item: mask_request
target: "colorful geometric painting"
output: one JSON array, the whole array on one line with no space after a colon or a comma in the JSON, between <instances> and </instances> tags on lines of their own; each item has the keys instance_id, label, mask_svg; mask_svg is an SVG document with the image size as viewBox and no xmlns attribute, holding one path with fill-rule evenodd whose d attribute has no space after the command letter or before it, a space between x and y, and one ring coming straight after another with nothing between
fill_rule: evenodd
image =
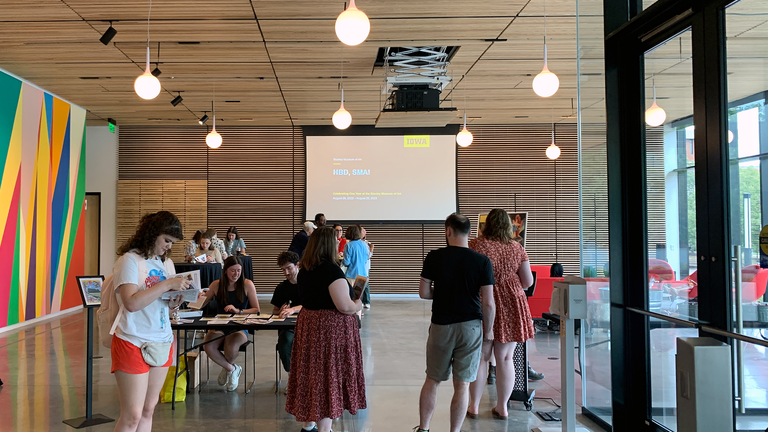
<instances>
[{"instance_id":1,"label":"colorful geometric painting","mask_svg":"<svg viewBox=\"0 0 768 432\"><path fill-rule=\"evenodd\" d=\"M0 328L70 308L81 304L79 288L72 272L82 275L84 262L85 126L85 111L0 70L0 185Z\"/></svg>"}]
</instances>

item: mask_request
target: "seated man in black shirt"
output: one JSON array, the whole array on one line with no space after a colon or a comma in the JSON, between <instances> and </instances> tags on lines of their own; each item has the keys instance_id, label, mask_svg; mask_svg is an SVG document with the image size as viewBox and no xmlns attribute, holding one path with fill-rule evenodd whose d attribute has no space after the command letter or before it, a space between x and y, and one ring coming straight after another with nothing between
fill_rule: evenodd
<instances>
[{"instance_id":1,"label":"seated man in black shirt","mask_svg":"<svg viewBox=\"0 0 768 432\"><path fill-rule=\"evenodd\" d=\"M461 214L452 214L445 221L445 233L448 246L429 252L424 261L420 279L419 294L422 299L432 299L432 315L427 344L427 377L420 394L420 424L415 432L428 431L435 408L439 383L449 380L452 370L454 392L450 412L450 432L459 432L468 408L468 391L470 382L475 381L481 357L481 349L490 350L492 346L495 309L493 290L494 281L493 268L489 258L468 248L468 237L470 230L470 220Z\"/></svg>"},{"instance_id":2,"label":"seated man in black shirt","mask_svg":"<svg viewBox=\"0 0 768 432\"><path fill-rule=\"evenodd\" d=\"M272 297L271 302L273 309L272 314L284 318L298 312L302 309L301 302L298 293L297 277L299 270L297 265L299 261L299 256L295 252L287 251L279 254L277 259L277 263L284 275L286 279L277 286ZM291 354L294 336L294 329L279 330L277 348L281 361L286 372L290 373Z\"/></svg>"}]
</instances>

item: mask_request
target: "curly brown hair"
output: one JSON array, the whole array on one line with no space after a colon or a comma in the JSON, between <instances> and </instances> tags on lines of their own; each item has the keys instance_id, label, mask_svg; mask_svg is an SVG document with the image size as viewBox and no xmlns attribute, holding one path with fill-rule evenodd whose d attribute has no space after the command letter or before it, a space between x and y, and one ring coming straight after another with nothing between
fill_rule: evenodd
<instances>
[{"instance_id":1,"label":"curly brown hair","mask_svg":"<svg viewBox=\"0 0 768 432\"><path fill-rule=\"evenodd\" d=\"M332 262L337 265L339 264L338 255L337 242L333 228L327 225L317 228L310 237L300 263L301 268L307 270L312 270L317 266L325 262Z\"/></svg>"},{"instance_id":2,"label":"curly brown hair","mask_svg":"<svg viewBox=\"0 0 768 432\"><path fill-rule=\"evenodd\" d=\"M511 220L506 210L499 208L495 208L490 211L486 218L485 226L482 232L483 236L491 240L498 241L502 243L510 243L512 240L512 225Z\"/></svg>"},{"instance_id":3,"label":"curly brown hair","mask_svg":"<svg viewBox=\"0 0 768 432\"><path fill-rule=\"evenodd\" d=\"M173 213L166 211L161 211L156 213L146 214L140 219L135 233L121 246L117 250L117 255L123 255L131 250L138 250L139 254L147 260L153 255L155 243L157 239L160 235L168 235L174 237L178 240L183 240L183 235L182 226L179 220ZM169 249L164 255L160 256L162 262L172 253Z\"/></svg>"}]
</instances>

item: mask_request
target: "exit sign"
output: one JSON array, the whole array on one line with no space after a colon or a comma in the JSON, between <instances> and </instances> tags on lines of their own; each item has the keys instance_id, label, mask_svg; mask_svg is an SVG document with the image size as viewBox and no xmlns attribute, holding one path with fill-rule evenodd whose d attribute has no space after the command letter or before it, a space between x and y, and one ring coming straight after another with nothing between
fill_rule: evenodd
<instances>
[{"instance_id":1,"label":"exit sign","mask_svg":"<svg viewBox=\"0 0 768 432\"><path fill-rule=\"evenodd\" d=\"M111 123L109 123L109 130L111 133L115 133L115 125Z\"/></svg>"}]
</instances>

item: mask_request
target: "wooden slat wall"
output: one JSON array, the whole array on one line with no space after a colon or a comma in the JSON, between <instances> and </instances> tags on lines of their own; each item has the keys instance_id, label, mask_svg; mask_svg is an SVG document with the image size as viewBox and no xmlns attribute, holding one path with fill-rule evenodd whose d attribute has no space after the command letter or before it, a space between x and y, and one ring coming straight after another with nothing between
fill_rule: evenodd
<instances>
[{"instance_id":1,"label":"wooden slat wall","mask_svg":"<svg viewBox=\"0 0 768 432\"><path fill-rule=\"evenodd\" d=\"M602 278L604 264L609 261L608 252L609 245L607 183L607 162L605 125L595 124L583 124L582 129L582 217L584 265L594 267L598 276ZM648 258L655 258L656 244L666 243L666 224L663 128L648 128L646 132L646 164L648 235Z\"/></svg>"},{"instance_id":2,"label":"wooden slat wall","mask_svg":"<svg viewBox=\"0 0 768 432\"><path fill-rule=\"evenodd\" d=\"M458 167L459 199L461 212L473 219L473 234L476 230L477 214L488 212L492 207L500 207L512 211L528 211L528 222L526 248L533 265L548 265L556 262L556 255L567 274L579 274L578 167L576 133L576 125L557 125L555 129L556 144L561 148L561 156L555 161L546 158L545 151L552 139L551 125L524 125L490 126L478 125L471 128L475 140L470 147L459 149ZM555 163L557 172L557 194L555 194ZM556 203L558 224L555 232L555 207Z\"/></svg>"},{"instance_id":3,"label":"wooden slat wall","mask_svg":"<svg viewBox=\"0 0 768 432\"><path fill-rule=\"evenodd\" d=\"M254 281L259 292L270 292L283 278L275 264L276 255L287 247L301 223L304 204L305 161L304 140L301 129L288 127L217 127L225 142L218 150L208 150L204 143L205 129L194 127L152 126L122 126L119 132L119 180L194 180L208 177L207 223L218 229L222 237L228 226L237 226L254 260ZM555 138L563 153L557 163L558 236L554 227L554 162L545 157L545 150L551 141L551 125L480 126L470 127L475 137L472 146L458 151L458 185L460 210L472 220L475 233L477 215L495 207L529 212L527 249L532 263L547 265L555 261L555 250L567 273L578 274L578 195L576 130L574 125L557 125ZM429 251L445 245L443 224L420 224L410 225L380 224L367 226L368 237L376 246L371 272L372 292L377 293L416 293L423 256ZM201 199L200 209L207 204Z\"/></svg>"},{"instance_id":4,"label":"wooden slat wall","mask_svg":"<svg viewBox=\"0 0 768 432\"><path fill-rule=\"evenodd\" d=\"M145 180L118 180L117 221L116 239L118 247L124 243L135 231L140 218L145 214L165 210L172 212L179 218L182 224L185 239L191 239L196 229L207 227L207 213L205 207L207 192L206 182L202 180L167 180L147 179ZM184 254L183 249L184 241L175 243L171 251L174 261L181 261Z\"/></svg>"}]
</instances>

